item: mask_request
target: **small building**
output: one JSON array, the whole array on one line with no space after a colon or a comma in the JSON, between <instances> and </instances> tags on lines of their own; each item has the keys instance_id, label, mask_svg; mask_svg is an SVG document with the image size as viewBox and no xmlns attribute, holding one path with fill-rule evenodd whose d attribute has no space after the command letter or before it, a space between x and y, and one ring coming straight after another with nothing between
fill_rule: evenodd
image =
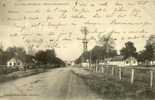
<instances>
[{"instance_id":1,"label":"small building","mask_svg":"<svg viewBox=\"0 0 155 100\"><path fill-rule=\"evenodd\" d=\"M155 64L155 57L153 57L153 60L148 63L152 66L154 66Z\"/></svg>"},{"instance_id":2,"label":"small building","mask_svg":"<svg viewBox=\"0 0 155 100\"><path fill-rule=\"evenodd\" d=\"M138 64L138 62L136 58L134 57L128 57L128 58L124 60L124 65L127 66L137 66Z\"/></svg>"},{"instance_id":3,"label":"small building","mask_svg":"<svg viewBox=\"0 0 155 100\"><path fill-rule=\"evenodd\" d=\"M110 65L112 65L115 66L113 65L120 66L124 66L124 63L123 56L116 56L112 58L111 57L110 61L108 61L109 66Z\"/></svg>"},{"instance_id":4,"label":"small building","mask_svg":"<svg viewBox=\"0 0 155 100\"><path fill-rule=\"evenodd\" d=\"M89 68L89 64L90 66L88 58L85 62L81 62L82 67L87 68Z\"/></svg>"},{"instance_id":5,"label":"small building","mask_svg":"<svg viewBox=\"0 0 155 100\"><path fill-rule=\"evenodd\" d=\"M16 58L11 58L11 59L7 61L7 67L10 68L16 68L19 67L17 68L23 67L23 63L20 59Z\"/></svg>"},{"instance_id":6,"label":"small building","mask_svg":"<svg viewBox=\"0 0 155 100\"><path fill-rule=\"evenodd\" d=\"M125 67L126 66L137 66L138 64L138 63L137 59L133 57L129 57L124 60L124 57L122 56L116 56L112 58L105 59L105 61L104 65L108 65L117 66Z\"/></svg>"},{"instance_id":7,"label":"small building","mask_svg":"<svg viewBox=\"0 0 155 100\"><path fill-rule=\"evenodd\" d=\"M105 58L105 59L100 61L99 64L100 65L108 65L111 60L111 58Z\"/></svg>"},{"instance_id":8,"label":"small building","mask_svg":"<svg viewBox=\"0 0 155 100\"><path fill-rule=\"evenodd\" d=\"M155 65L155 59L154 61L150 61L150 65L153 66Z\"/></svg>"}]
</instances>

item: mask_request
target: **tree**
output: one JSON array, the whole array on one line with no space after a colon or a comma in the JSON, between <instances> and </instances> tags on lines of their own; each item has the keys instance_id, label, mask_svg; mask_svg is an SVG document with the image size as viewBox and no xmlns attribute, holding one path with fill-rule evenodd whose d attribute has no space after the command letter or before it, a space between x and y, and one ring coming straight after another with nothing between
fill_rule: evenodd
<instances>
[{"instance_id":1,"label":"tree","mask_svg":"<svg viewBox=\"0 0 155 100\"><path fill-rule=\"evenodd\" d=\"M151 35L147 41L148 46L150 44L151 44L155 50L155 35Z\"/></svg>"},{"instance_id":2,"label":"tree","mask_svg":"<svg viewBox=\"0 0 155 100\"><path fill-rule=\"evenodd\" d=\"M0 48L0 63L2 66L3 62L3 55L4 51Z\"/></svg>"},{"instance_id":3,"label":"tree","mask_svg":"<svg viewBox=\"0 0 155 100\"><path fill-rule=\"evenodd\" d=\"M20 47L8 47L6 50L6 52L8 56L9 59L13 57L15 57L23 61L25 60L25 58L26 52L24 48Z\"/></svg>"},{"instance_id":4,"label":"tree","mask_svg":"<svg viewBox=\"0 0 155 100\"><path fill-rule=\"evenodd\" d=\"M45 51L46 55L46 59L48 63L53 63L53 62L55 59L56 55L54 49L50 50L48 49Z\"/></svg>"},{"instance_id":5,"label":"tree","mask_svg":"<svg viewBox=\"0 0 155 100\"><path fill-rule=\"evenodd\" d=\"M117 55L117 51L113 49L108 51L107 53L106 50L104 47L100 46L95 46L93 49L87 52L81 54L81 56L77 59L76 59L75 63L81 63L82 59L81 61L82 57L84 57L84 59L88 59L91 60L91 63L95 63L97 61L103 60L108 57L113 57Z\"/></svg>"},{"instance_id":6,"label":"tree","mask_svg":"<svg viewBox=\"0 0 155 100\"><path fill-rule=\"evenodd\" d=\"M53 64L60 65L64 65L64 63L61 59L57 58L55 53L54 49L50 50L51 49L47 49L46 51L41 50L36 53L35 56L36 61L37 59L38 64L46 64L44 65L49 64Z\"/></svg>"},{"instance_id":7,"label":"tree","mask_svg":"<svg viewBox=\"0 0 155 100\"><path fill-rule=\"evenodd\" d=\"M35 55L36 61L37 59L38 64L47 64L47 59L46 55L47 55L45 51L42 50L38 51Z\"/></svg>"},{"instance_id":8,"label":"tree","mask_svg":"<svg viewBox=\"0 0 155 100\"><path fill-rule=\"evenodd\" d=\"M5 51L1 49L0 50L0 64L2 65L6 65L7 61L13 57L19 58L20 60L24 61L25 59L26 52L25 52L24 48L20 47L9 47L5 50L7 51Z\"/></svg>"},{"instance_id":9,"label":"tree","mask_svg":"<svg viewBox=\"0 0 155 100\"><path fill-rule=\"evenodd\" d=\"M106 58L113 57L117 55L117 52L114 47L114 39L112 37L112 33L111 33L107 35L102 35L104 36L100 37L98 42L99 46L97 45L91 50L88 52L82 53L80 57L77 59L76 59L75 63L80 63L82 58L82 56L83 56L88 59L91 60L92 63L95 63L96 61L103 60Z\"/></svg>"},{"instance_id":10,"label":"tree","mask_svg":"<svg viewBox=\"0 0 155 100\"><path fill-rule=\"evenodd\" d=\"M81 63L83 59L85 60L90 59L90 54L91 56L90 52L92 51L86 51L88 52L84 52L79 56L80 57L76 59L75 62L77 64Z\"/></svg>"},{"instance_id":11,"label":"tree","mask_svg":"<svg viewBox=\"0 0 155 100\"><path fill-rule=\"evenodd\" d=\"M139 52L138 57L137 57L139 62L143 62L141 63L148 65L150 61L153 61L154 52L153 47L151 44L148 44L146 45L144 50Z\"/></svg>"},{"instance_id":12,"label":"tree","mask_svg":"<svg viewBox=\"0 0 155 100\"><path fill-rule=\"evenodd\" d=\"M140 62L145 62L146 59L145 56L146 58L145 54L145 50L143 50L139 52L137 56L137 60Z\"/></svg>"},{"instance_id":13,"label":"tree","mask_svg":"<svg viewBox=\"0 0 155 100\"><path fill-rule=\"evenodd\" d=\"M153 59L154 53L153 46L150 44L149 44L145 46L146 50L145 48L145 60L152 61Z\"/></svg>"},{"instance_id":14,"label":"tree","mask_svg":"<svg viewBox=\"0 0 155 100\"><path fill-rule=\"evenodd\" d=\"M114 50L114 39L112 37L112 33L111 33L107 35L104 35L100 38L98 43L99 43L106 53L107 54L109 53L107 52ZM107 55L106 55L107 57L109 56Z\"/></svg>"},{"instance_id":15,"label":"tree","mask_svg":"<svg viewBox=\"0 0 155 100\"><path fill-rule=\"evenodd\" d=\"M125 59L129 57L133 57L137 58L137 54L136 49L133 43L129 41L125 43L125 47L123 47L120 51L120 53L124 58Z\"/></svg>"},{"instance_id":16,"label":"tree","mask_svg":"<svg viewBox=\"0 0 155 100\"><path fill-rule=\"evenodd\" d=\"M35 57L31 55L26 54L25 57L25 58L24 62L29 65L36 63L35 62Z\"/></svg>"},{"instance_id":17,"label":"tree","mask_svg":"<svg viewBox=\"0 0 155 100\"><path fill-rule=\"evenodd\" d=\"M149 52L152 53L153 56L152 57L155 58L155 35L151 35L147 41L147 43L146 43L146 49L151 50ZM150 52L151 51L151 52Z\"/></svg>"}]
</instances>

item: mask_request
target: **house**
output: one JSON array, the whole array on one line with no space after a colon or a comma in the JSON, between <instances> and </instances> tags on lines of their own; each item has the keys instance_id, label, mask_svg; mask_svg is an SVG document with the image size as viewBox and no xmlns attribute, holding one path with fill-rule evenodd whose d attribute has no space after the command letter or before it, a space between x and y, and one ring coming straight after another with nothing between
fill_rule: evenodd
<instances>
[{"instance_id":1,"label":"house","mask_svg":"<svg viewBox=\"0 0 155 100\"><path fill-rule=\"evenodd\" d=\"M108 60L108 65L113 65L120 66L124 66L124 63L123 56L116 56L112 58L111 58L109 62Z\"/></svg>"},{"instance_id":2,"label":"house","mask_svg":"<svg viewBox=\"0 0 155 100\"><path fill-rule=\"evenodd\" d=\"M150 62L151 67L153 65L155 65L155 60L151 61Z\"/></svg>"},{"instance_id":3,"label":"house","mask_svg":"<svg viewBox=\"0 0 155 100\"><path fill-rule=\"evenodd\" d=\"M126 66L137 66L138 64L138 63L137 59L133 57L129 57L124 60L124 57L122 56L116 56L112 58L105 59L105 61L104 65L120 66L123 67Z\"/></svg>"},{"instance_id":4,"label":"house","mask_svg":"<svg viewBox=\"0 0 155 100\"><path fill-rule=\"evenodd\" d=\"M150 65L153 66L151 65L155 65L155 58L154 56L152 61L150 61Z\"/></svg>"},{"instance_id":5,"label":"house","mask_svg":"<svg viewBox=\"0 0 155 100\"><path fill-rule=\"evenodd\" d=\"M105 65L109 64L109 63L111 59L112 58L105 58L105 59L100 61L99 64L100 65Z\"/></svg>"},{"instance_id":6,"label":"house","mask_svg":"<svg viewBox=\"0 0 155 100\"><path fill-rule=\"evenodd\" d=\"M7 61L7 68L18 68L16 67L20 68L23 67L23 63L20 59L16 58L11 58L11 59Z\"/></svg>"},{"instance_id":7,"label":"house","mask_svg":"<svg viewBox=\"0 0 155 100\"><path fill-rule=\"evenodd\" d=\"M124 60L124 65L127 66L137 66L138 64L138 62L136 58L134 57L128 57L128 58Z\"/></svg>"}]
</instances>

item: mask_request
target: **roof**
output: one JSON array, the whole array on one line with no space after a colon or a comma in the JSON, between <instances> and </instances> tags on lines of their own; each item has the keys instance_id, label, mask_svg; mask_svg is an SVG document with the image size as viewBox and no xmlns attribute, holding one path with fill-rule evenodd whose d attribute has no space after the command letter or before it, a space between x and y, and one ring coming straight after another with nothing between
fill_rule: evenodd
<instances>
[{"instance_id":1,"label":"roof","mask_svg":"<svg viewBox=\"0 0 155 100\"><path fill-rule=\"evenodd\" d=\"M116 56L112 58L111 61L122 61L123 60L123 56Z\"/></svg>"},{"instance_id":2,"label":"roof","mask_svg":"<svg viewBox=\"0 0 155 100\"><path fill-rule=\"evenodd\" d=\"M138 60L136 58L131 56L132 57L128 57L127 59L124 60Z\"/></svg>"},{"instance_id":3,"label":"roof","mask_svg":"<svg viewBox=\"0 0 155 100\"><path fill-rule=\"evenodd\" d=\"M21 60L14 57L9 60L6 62L23 62Z\"/></svg>"}]
</instances>

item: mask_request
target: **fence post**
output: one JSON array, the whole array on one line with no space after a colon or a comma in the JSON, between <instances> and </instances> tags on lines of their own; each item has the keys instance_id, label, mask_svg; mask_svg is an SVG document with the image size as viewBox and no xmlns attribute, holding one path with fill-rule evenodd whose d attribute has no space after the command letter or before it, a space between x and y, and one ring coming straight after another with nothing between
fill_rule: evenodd
<instances>
[{"instance_id":1,"label":"fence post","mask_svg":"<svg viewBox=\"0 0 155 100\"><path fill-rule=\"evenodd\" d=\"M92 69L93 73L94 72L94 68L95 68L93 64Z\"/></svg>"},{"instance_id":2,"label":"fence post","mask_svg":"<svg viewBox=\"0 0 155 100\"><path fill-rule=\"evenodd\" d=\"M98 70L98 66L96 64L96 73Z\"/></svg>"},{"instance_id":3,"label":"fence post","mask_svg":"<svg viewBox=\"0 0 155 100\"><path fill-rule=\"evenodd\" d=\"M121 81L122 78L122 76L121 73L122 75L121 71L121 67L119 67L119 78Z\"/></svg>"},{"instance_id":4,"label":"fence post","mask_svg":"<svg viewBox=\"0 0 155 100\"><path fill-rule=\"evenodd\" d=\"M102 66L102 71L104 74L104 66Z\"/></svg>"},{"instance_id":5,"label":"fence post","mask_svg":"<svg viewBox=\"0 0 155 100\"><path fill-rule=\"evenodd\" d=\"M134 80L134 69L132 67L131 72L131 84L133 84Z\"/></svg>"},{"instance_id":6,"label":"fence post","mask_svg":"<svg viewBox=\"0 0 155 100\"><path fill-rule=\"evenodd\" d=\"M114 67L112 65L112 77L114 74Z\"/></svg>"},{"instance_id":7,"label":"fence post","mask_svg":"<svg viewBox=\"0 0 155 100\"><path fill-rule=\"evenodd\" d=\"M150 70L150 85L151 89L153 85L153 72L154 71Z\"/></svg>"}]
</instances>

